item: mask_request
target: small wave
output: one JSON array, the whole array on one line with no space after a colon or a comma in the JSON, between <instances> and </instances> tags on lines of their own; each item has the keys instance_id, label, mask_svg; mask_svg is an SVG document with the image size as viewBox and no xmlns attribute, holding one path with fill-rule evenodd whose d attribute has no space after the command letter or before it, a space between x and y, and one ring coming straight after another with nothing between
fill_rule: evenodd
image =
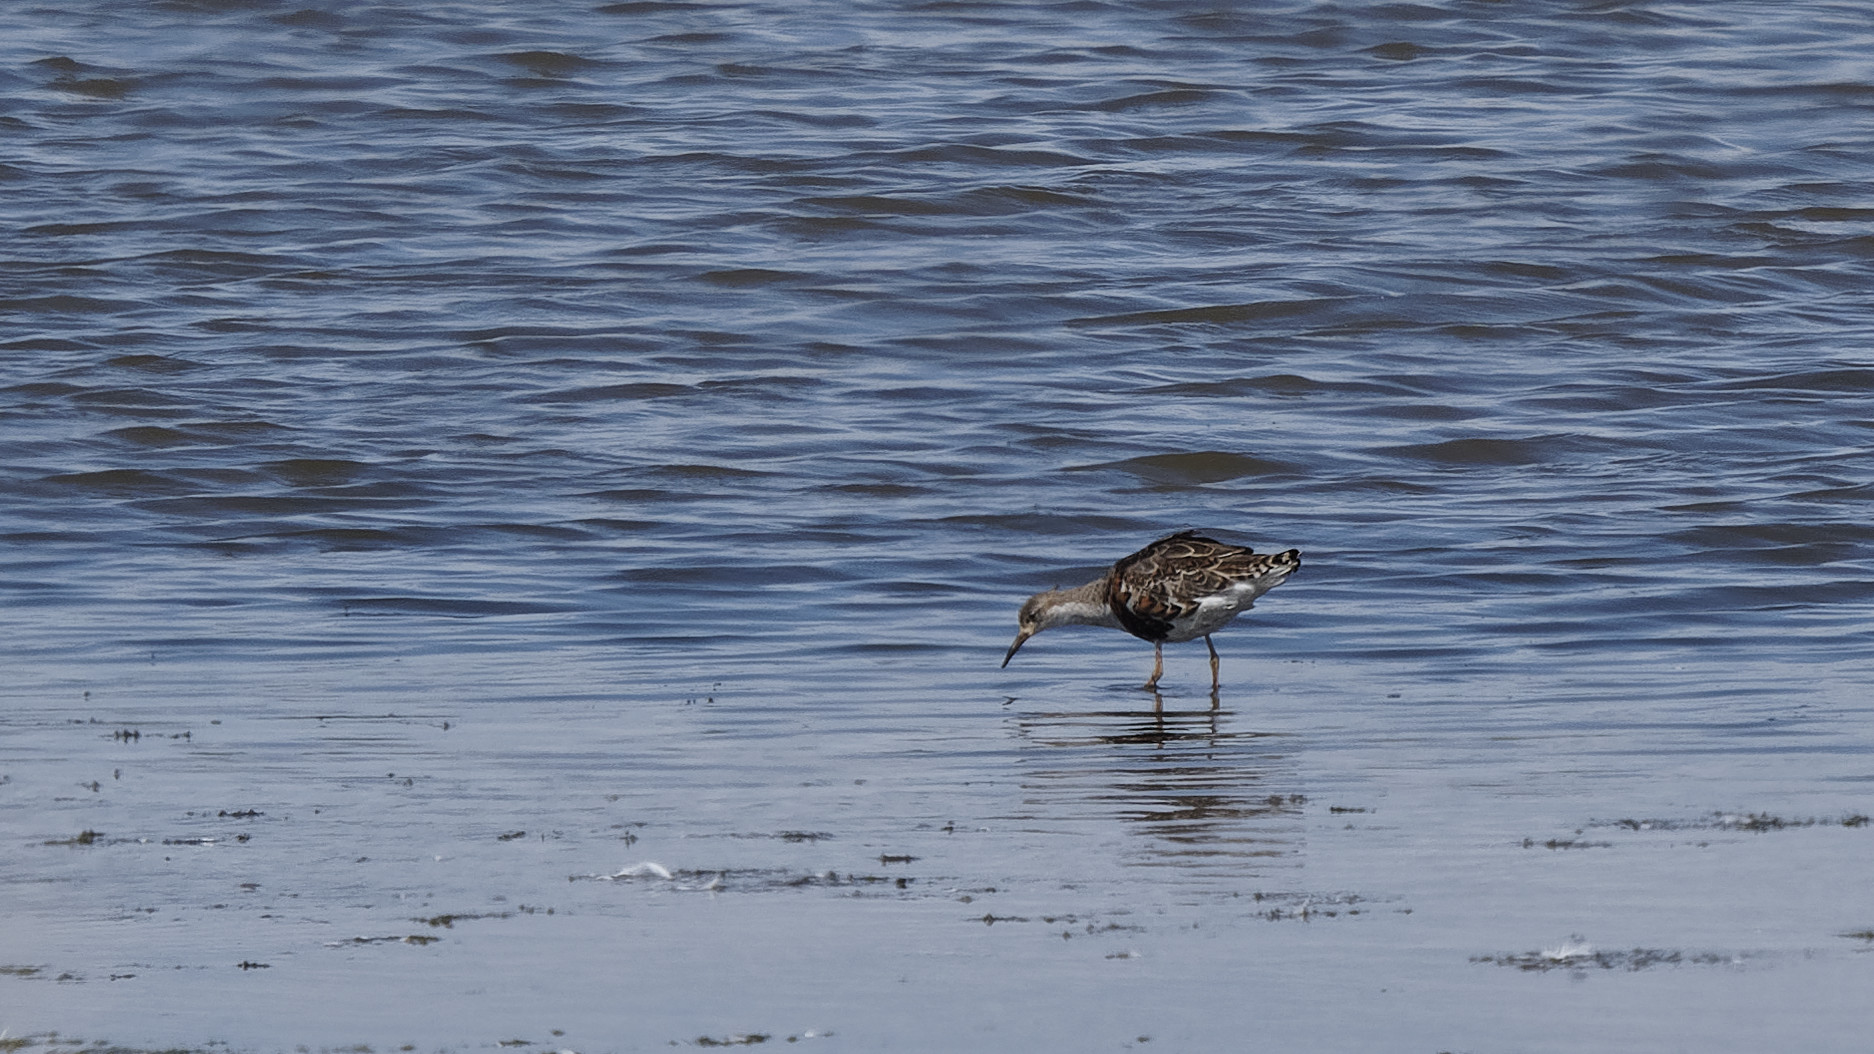
<instances>
[{"instance_id":1,"label":"small wave","mask_svg":"<svg viewBox=\"0 0 1874 1054\"><path fill-rule=\"evenodd\" d=\"M813 279L813 275L801 272L775 270L763 268L736 268L703 272L696 277L700 280L712 284L732 288L757 287Z\"/></svg>"},{"instance_id":2,"label":"small wave","mask_svg":"<svg viewBox=\"0 0 1874 1054\"><path fill-rule=\"evenodd\" d=\"M105 435L135 447L148 448L160 448L185 445L198 441L186 430L163 426L141 425L108 430Z\"/></svg>"},{"instance_id":3,"label":"small wave","mask_svg":"<svg viewBox=\"0 0 1874 1054\"><path fill-rule=\"evenodd\" d=\"M576 609L567 605L520 601L454 598L414 597L390 597L350 598L339 601L345 615L397 615L436 616L452 618L476 618L566 613Z\"/></svg>"},{"instance_id":4,"label":"small wave","mask_svg":"<svg viewBox=\"0 0 1874 1054\"><path fill-rule=\"evenodd\" d=\"M568 77L600 65L598 61L574 54L547 50L520 51L496 56L500 60L543 78L561 78Z\"/></svg>"},{"instance_id":5,"label":"small wave","mask_svg":"<svg viewBox=\"0 0 1874 1054\"><path fill-rule=\"evenodd\" d=\"M332 487L350 482L369 469L369 465L359 462L341 459L298 458L264 463L259 467L284 482L296 487Z\"/></svg>"},{"instance_id":6,"label":"small wave","mask_svg":"<svg viewBox=\"0 0 1874 1054\"><path fill-rule=\"evenodd\" d=\"M1478 437L1453 439L1435 443L1415 444L1382 448L1380 452L1396 457L1444 466L1520 466L1540 463L1552 457L1553 447L1539 440Z\"/></svg>"},{"instance_id":7,"label":"small wave","mask_svg":"<svg viewBox=\"0 0 1874 1054\"><path fill-rule=\"evenodd\" d=\"M1296 374L1271 374L1257 377L1235 377L1216 380L1184 381L1142 388L1139 393L1147 395L1175 395L1201 397L1239 397L1249 395L1267 395L1294 397L1322 394L1361 395L1406 395L1415 394L1411 388L1374 381L1327 381Z\"/></svg>"},{"instance_id":8,"label":"small wave","mask_svg":"<svg viewBox=\"0 0 1874 1054\"><path fill-rule=\"evenodd\" d=\"M525 402L548 404L579 404L609 401L629 401L659 399L695 394L698 390L690 385L664 382L636 382L619 384L596 386L532 394L524 397Z\"/></svg>"},{"instance_id":9,"label":"small wave","mask_svg":"<svg viewBox=\"0 0 1874 1054\"><path fill-rule=\"evenodd\" d=\"M1100 112L1126 112L1143 109L1182 107L1224 100L1233 97L1235 93L1206 88L1169 88L1141 93L1091 104L1088 108Z\"/></svg>"},{"instance_id":10,"label":"small wave","mask_svg":"<svg viewBox=\"0 0 1874 1054\"><path fill-rule=\"evenodd\" d=\"M114 497L166 496L191 493L199 489L198 483L169 472L141 469L124 468L60 474L41 478L41 482Z\"/></svg>"},{"instance_id":11,"label":"small wave","mask_svg":"<svg viewBox=\"0 0 1874 1054\"><path fill-rule=\"evenodd\" d=\"M1874 390L1874 368L1840 368L1836 369L1797 372L1729 381L1716 386L1722 390L1774 390L1866 394Z\"/></svg>"},{"instance_id":12,"label":"small wave","mask_svg":"<svg viewBox=\"0 0 1874 1054\"><path fill-rule=\"evenodd\" d=\"M1172 486L1198 486L1247 477L1300 474L1303 470L1299 464L1226 451L1199 451L1195 452L1153 455L1100 464L1070 467L1068 471L1118 470L1156 484Z\"/></svg>"},{"instance_id":13,"label":"small wave","mask_svg":"<svg viewBox=\"0 0 1874 1054\"><path fill-rule=\"evenodd\" d=\"M1091 327L1200 324L1209 325L1230 325L1304 316L1349 302L1351 298L1334 297L1293 300L1277 300L1131 312L1069 319L1066 324L1075 327Z\"/></svg>"}]
</instances>

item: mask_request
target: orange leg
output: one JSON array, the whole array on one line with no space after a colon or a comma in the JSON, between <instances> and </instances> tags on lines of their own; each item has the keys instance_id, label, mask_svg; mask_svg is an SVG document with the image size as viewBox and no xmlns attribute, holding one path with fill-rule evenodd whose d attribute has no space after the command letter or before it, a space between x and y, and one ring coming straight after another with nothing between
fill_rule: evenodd
<instances>
[{"instance_id":1,"label":"orange leg","mask_svg":"<svg viewBox=\"0 0 1874 1054\"><path fill-rule=\"evenodd\" d=\"M1143 687L1148 690L1155 690L1162 673L1162 642L1155 644L1155 663L1153 672L1150 678Z\"/></svg>"}]
</instances>

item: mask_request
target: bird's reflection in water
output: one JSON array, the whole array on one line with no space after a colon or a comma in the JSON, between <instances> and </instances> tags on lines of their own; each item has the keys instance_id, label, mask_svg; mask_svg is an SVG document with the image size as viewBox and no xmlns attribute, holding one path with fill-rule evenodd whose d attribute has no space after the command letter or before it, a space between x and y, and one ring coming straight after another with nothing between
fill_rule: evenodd
<instances>
[{"instance_id":1,"label":"bird's reflection in water","mask_svg":"<svg viewBox=\"0 0 1874 1054\"><path fill-rule=\"evenodd\" d=\"M1118 819L1138 839L1138 854L1127 853L1129 865L1177 867L1206 877L1240 879L1270 870L1298 857L1302 843L1302 808L1305 800L1285 736L1241 729L1239 716L1223 708L1167 712L1157 699L1155 711L1023 711L1013 715L1014 731L1024 742L1024 757L1033 766L1024 773L1025 802L1035 819L1062 820Z\"/></svg>"}]
</instances>

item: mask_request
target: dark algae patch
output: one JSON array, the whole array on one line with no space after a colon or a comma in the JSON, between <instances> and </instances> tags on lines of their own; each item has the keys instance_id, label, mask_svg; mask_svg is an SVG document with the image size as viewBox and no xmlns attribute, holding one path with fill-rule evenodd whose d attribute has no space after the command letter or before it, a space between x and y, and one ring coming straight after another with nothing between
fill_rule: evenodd
<instances>
[{"instance_id":1,"label":"dark algae patch","mask_svg":"<svg viewBox=\"0 0 1874 1054\"><path fill-rule=\"evenodd\" d=\"M442 938L435 936L414 934L402 936L394 935L372 937L359 936L340 941L328 942L327 947L359 946L379 944L396 943L423 946L439 942Z\"/></svg>"},{"instance_id":2,"label":"dark algae patch","mask_svg":"<svg viewBox=\"0 0 1874 1054\"><path fill-rule=\"evenodd\" d=\"M1834 818L1800 817L1783 817L1768 813L1735 813L1715 812L1706 816L1688 820L1627 818L1609 821L1594 821L1595 826L1614 827L1635 831L1729 830L1756 832L1765 832L1804 828L1825 827L1863 828L1869 826L1870 818L1867 814L1853 813Z\"/></svg>"},{"instance_id":3,"label":"dark algae patch","mask_svg":"<svg viewBox=\"0 0 1874 1054\"><path fill-rule=\"evenodd\" d=\"M775 1033L732 1033L719 1038L707 1035L698 1036L689 1043L698 1047L723 1047L750 1046L764 1044L777 1038ZM790 1034L784 1037L787 1043L798 1043L803 1040L827 1038L835 1034L830 1031L809 1030L799 1034ZM670 1045L677 1046L677 1042L673 1041Z\"/></svg>"},{"instance_id":4,"label":"dark algae patch","mask_svg":"<svg viewBox=\"0 0 1874 1054\"><path fill-rule=\"evenodd\" d=\"M1736 965L1742 962L1743 955L1711 952L1690 952L1674 949L1638 948L1626 950L1598 950L1577 936L1556 947L1530 952L1472 956L1471 962L1511 967L1529 972L1606 970L1632 972L1663 966L1696 965L1711 966Z\"/></svg>"},{"instance_id":5,"label":"dark algae patch","mask_svg":"<svg viewBox=\"0 0 1874 1054\"><path fill-rule=\"evenodd\" d=\"M425 918L416 918L412 920L429 926L433 928L452 928L456 922L483 919L504 919L512 917L512 913L504 912L500 913L466 913L442 914Z\"/></svg>"}]
</instances>

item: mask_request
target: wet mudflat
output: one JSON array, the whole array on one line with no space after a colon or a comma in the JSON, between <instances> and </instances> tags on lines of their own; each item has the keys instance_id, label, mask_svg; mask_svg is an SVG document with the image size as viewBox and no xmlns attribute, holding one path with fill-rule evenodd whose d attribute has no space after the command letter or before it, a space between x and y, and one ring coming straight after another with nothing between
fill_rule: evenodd
<instances>
[{"instance_id":1,"label":"wet mudflat","mask_svg":"<svg viewBox=\"0 0 1874 1054\"><path fill-rule=\"evenodd\" d=\"M1853 5L1615 3L1505 12L1468 5L934 4L235 5L178 1L106 9L49 3L0 19L0 622L0 1049L49 1051L616 1051L755 1045L830 1050L1855 1051L1874 1030L1874 702L1874 387L1867 17ZM1161 701L1141 691L1151 647L1110 630L1050 631L999 670L1020 602L1186 526L1267 552L1301 548L1303 568L1218 637L1224 687L1213 708L1202 646L1169 646Z\"/></svg>"},{"instance_id":2,"label":"wet mudflat","mask_svg":"<svg viewBox=\"0 0 1874 1054\"><path fill-rule=\"evenodd\" d=\"M1798 1033L1847 1051L1866 1015L1868 901L1851 877L1874 860L1857 750L1818 749L1819 728L1868 718L1857 691L1667 699L1660 683L1575 684L1576 693L1636 692L1652 701L1644 718L1582 715L1593 704L1489 681L1456 697L1425 673L1386 684L1327 659L1229 664L1260 681L1214 713L1197 691L1152 715L1133 688L1084 682L1075 667L1116 661L1092 640L999 699L989 661L946 688L903 688L935 673L928 658L846 659L842 686L787 695L726 656L707 684L612 689L585 699L537 693L528 677L583 661L596 682L624 673L604 654L458 659L386 677L419 675L425 686L251 683L213 705L105 689L66 707L9 699L7 791L32 800L43 841L19 838L6 874L13 915L7 966L12 1013L75 1038L274 1050L283 1035L317 1048L629 1049L789 1038L851 1049L1218 1047L1252 1036L1311 1049L1672 1049L1677 1044L1737 1049ZM328 706L287 705L279 695L323 692Z\"/></svg>"}]
</instances>

